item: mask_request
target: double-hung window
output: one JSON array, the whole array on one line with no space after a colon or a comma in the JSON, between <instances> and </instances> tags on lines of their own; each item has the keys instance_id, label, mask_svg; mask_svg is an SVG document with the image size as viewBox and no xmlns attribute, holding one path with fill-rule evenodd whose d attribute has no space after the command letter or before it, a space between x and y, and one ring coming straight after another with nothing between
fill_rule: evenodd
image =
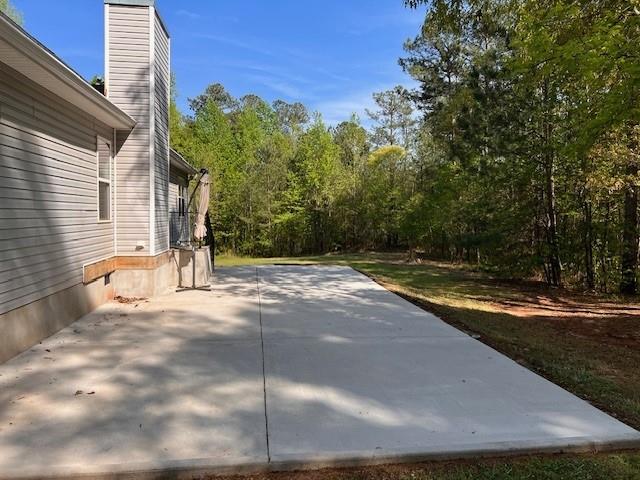
<instances>
[{"instance_id":1,"label":"double-hung window","mask_svg":"<svg viewBox=\"0 0 640 480\"><path fill-rule=\"evenodd\" d=\"M112 159L111 144L107 141L98 137L97 142L97 177L98 199L98 221L111 221L111 189L112 167Z\"/></svg>"},{"instance_id":2,"label":"double-hung window","mask_svg":"<svg viewBox=\"0 0 640 480\"><path fill-rule=\"evenodd\" d=\"M186 214L186 193L187 189L184 185L179 185L178 188L178 195L177 199L178 203L178 212L180 217L184 217Z\"/></svg>"}]
</instances>

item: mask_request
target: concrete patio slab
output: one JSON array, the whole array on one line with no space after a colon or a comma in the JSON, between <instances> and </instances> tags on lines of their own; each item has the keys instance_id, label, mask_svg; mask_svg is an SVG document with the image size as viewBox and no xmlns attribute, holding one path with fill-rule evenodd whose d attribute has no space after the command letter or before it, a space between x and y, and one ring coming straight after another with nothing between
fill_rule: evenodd
<instances>
[{"instance_id":1,"label":"concrete patio slab","mask_svg":"<svg viewBox=\"0 0 640 480\"><path fill-rule=\"evenodd\" d=\"M97 479L124 474L146 479L169 472L176 478L203 474L483 455L616 448L640 445L640 434L438 319L385 290L358 272L345 267L272 267L220 269L210 291L182 291L127 304L113 303L105 306L0 367L0 478L86 475Z\"/></svg>"},{"instance_id":2,"label":"concrete patio slab","mask_svg":"<svg viewBox=\"0 0 640 480\"><path fill-rule=\"evenodd\" d=\"M337 341L342 338L401 337L427 336L432 337L467 337L463 333L429 313L391 293L364 275L348 267L336 266L317 266L307 267L287 266L259 267L261 308L263 319L264 338L320 337Z\"/></svg>"},{"instance_id":3,"label":"concrete patio slab","mask_svg":"<svg viewBox=\"0 0 640 480\"><path fill-rule=\"evenodd\" d=\"M453 455L471 450L479 451L488 445L502 445L504 449L529 449L535 446L590 446L595 442L623 442L639 438L633 430L499 354L475 340L453 337L432 339L353 339L336 343L316 339L268 340L265 349L270 448L272 462L295 461L306 463L321 459L364 458L438 452Z\"/></svg>"},{"instance_id":4,"label":"concrete patio slab","mask_svg":"<svg viewBox=\"0 0 640 480\"><path fill-rule=\"evenodd\" d=\"M265 347L266 390L271 462L285 465L331 464L375 459L453 457L470 454L547 451L624 445L640 440L637 432L495 351L397 296L349 267L260 267L260 289Z\"/></svg>"},{"instance_id":5,"label":"concrete patio slab","mask_svg":"<svg viewBox=\"0 0 640 480\"><path fill-rule=\"evenodd\" d=\"M229 275L229 281L214 288L213 292L187 291L126 305L114 304L106 305L25 353L0 366L0 478L52 475L66 477L77 474L99 475L116 472L147 471L267 464L267 456L262 361L256 291L251 291L251 283L243 281L234 286L235 276Z\"/></svg>"}]
</instances>

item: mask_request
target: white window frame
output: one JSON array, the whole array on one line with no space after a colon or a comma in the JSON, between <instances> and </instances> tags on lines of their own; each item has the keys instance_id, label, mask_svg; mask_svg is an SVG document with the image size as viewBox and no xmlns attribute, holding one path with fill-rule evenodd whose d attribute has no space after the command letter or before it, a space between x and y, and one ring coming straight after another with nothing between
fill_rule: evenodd
<instances>
[{"instance_id":1,"label":"white window frame","mask_svg":"<svg viewBox=\"0 0 640 480\"><path fill-rule=\"evenodd\" d=\"M187 203L186 201L187 197L187 187L183 186L182 184L178 184L178 188L177 199L178 203L177 207L178 211L178 218L182 218L186 217L186 213Z\"/></svg>"},{"instance_id":2,"label":"white window frame","mask_svg":"<svg viewBox=\"0 0 640 480\"><path fill-rule=\"evenodd\" d=\"M114 201L112 184L113 168L113 148L112 141L100 136L96 136L96 188L97 195L96 199L97 219L98 223L111 223L113 220L113 205ZM109 185L109 219L100 219L100 183L104 183ZM109 178L100 177L100 143L101 141L109 146Z\"/></svg>"}]
</instances>

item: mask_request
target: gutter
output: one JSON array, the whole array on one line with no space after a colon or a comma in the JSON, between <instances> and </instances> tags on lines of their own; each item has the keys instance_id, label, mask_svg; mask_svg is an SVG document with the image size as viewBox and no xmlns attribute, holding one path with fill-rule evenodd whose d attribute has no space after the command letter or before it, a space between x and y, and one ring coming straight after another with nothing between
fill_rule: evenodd
<instances>
[{"instance_id":1,"label":"gutter","mask_svg":"<svg viewBox=\"0 0 640 480\"><path fill-rule=\"evenodd\" d=\"M194 167L181 155L177 151L170 147L170 165L181 171L186 173L191 176L196 175L199 171Z\"/></svg>"}]
</instances>

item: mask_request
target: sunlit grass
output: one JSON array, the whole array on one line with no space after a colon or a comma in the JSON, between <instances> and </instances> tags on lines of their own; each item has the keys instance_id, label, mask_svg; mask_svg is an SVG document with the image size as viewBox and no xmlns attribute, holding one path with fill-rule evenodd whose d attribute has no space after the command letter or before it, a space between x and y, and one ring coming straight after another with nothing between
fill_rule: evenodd
<instances>
[{"instance_id":1,"label":"sunlit grass","mask_svg":"<svg viewBox=\"0 0 640 480\"><path fill-rule=\"evenodd\" d=\"M332 254L309 256L285 257L247 257L228 254L216 255L215 260L216 265L223 267L254 265L285 264L326 264L351 265L355 263L362 264L368 264L380 262L398 261L402 258L402 254L362 253L364 254Z\"/></svg>"}]
</instances>

